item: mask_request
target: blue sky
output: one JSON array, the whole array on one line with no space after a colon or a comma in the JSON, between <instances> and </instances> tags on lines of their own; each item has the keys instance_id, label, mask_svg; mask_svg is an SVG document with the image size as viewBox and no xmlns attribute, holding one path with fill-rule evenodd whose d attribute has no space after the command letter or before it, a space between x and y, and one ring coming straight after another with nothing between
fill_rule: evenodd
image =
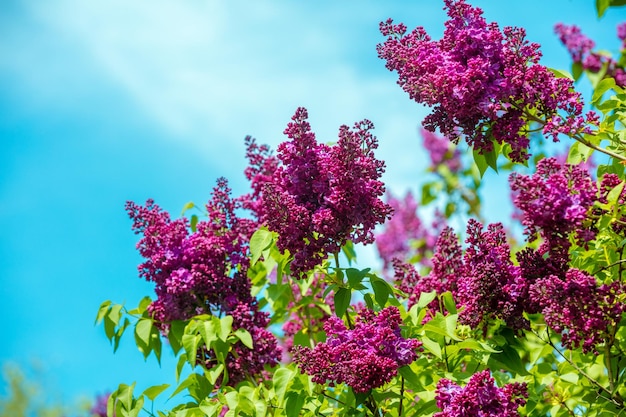
<instances>
[{"instance_id":1,"label":"blue sky","mask_svg":"<svg viewBox=\"0 0 626 417\"><path fill-rule=\"evenodd\" d=\"M152 286L137 278L136 267L140 260L123 206L126 200L142 202L151 197L176 216L187 201L204 202L219 175L228 177L236 193L246 192L243 136L250 134L274 147L283 140L282 132L297 106L307 106L313 128L321 141L334 141L339 126L370 118L380 141L379 157L387 161L386 182L393 191L416 190L427 159L419 144L417 126L427 111L409 100L376 55L375 46L380 40L377 23L389 17L413 27L421 24L437 39L443 30L443 2L433 0L333 2L154 0L148 1L4 0L0 12L0 135L0 312L3 322L0 363L41 364L51 396L67 403L115 388L118 383L137 381L140 388L173 380L172 361L166 356L161 370L151 358L146 365L129 337L114 355L101 329L92 325L99 303L108 299L133 306L145 295L152 294ZM551 30L556 22L575 23L607 50L617 51L615 25L626 18L626 9L611 9L601 22L596 18L592 0L525 1L473 1L484 10L488 20L527 28L528 39L542 43L545 65L568 69L568 55ZM501 192L485 193L487 211L493 221L506 220L507 210L502 210ZM501 190L507 179L491 175L489 190Z\"/></svg>"}]
</instances>

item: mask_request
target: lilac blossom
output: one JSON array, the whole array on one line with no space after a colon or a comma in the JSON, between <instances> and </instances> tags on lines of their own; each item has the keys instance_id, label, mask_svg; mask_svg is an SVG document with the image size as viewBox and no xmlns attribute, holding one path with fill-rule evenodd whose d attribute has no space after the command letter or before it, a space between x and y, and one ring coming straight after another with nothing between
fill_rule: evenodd
<instances>
[{"instance_id":1,"label":"lilac blossom","mask_svg":"<svg viewBox=\"0 0 626 417\"><path fill-rule=\"evenodd\" d=\"M357 123L352 130L346 126L340 126L338 142L332 146L318 144L307 120L308 116L306 109L299 107L285 131L290 140L279 144L277 157L280 162L270 177L260 180L258 184L263 183L261 195L261 221L280 235L276 244L281 251L288 250L292 256L291 271L296 277L300 277L327 258L329 253L337 253L348 240L358 243L372 243L374 239L373 231L375 226L382 223L391 216L392 209L380 199L384 192L384 184L379 180L384 170L384 163L375 158L374 151L377 147L377 141L370 131L374 126L367 120ZM258 176L254 175L254 181L258 180Z\"/></svg>"},{"instance_id":2,"label":"lilac blossom","mask_svg":"<svg viewBox=\"0 0 626 417\"><path fill-rule=\"evenodd\" d=\"M610 56L594 52L595 42L582 33L580 28L575 25L566 25L559 23L555 25L555 31L561 41L567 49L574 63L581 65L583 70L586 70L592 73L598 73L605 68L605 76L613 77L618 85L622 87L626 87L626 72L623 66L623 62L619 62ZM617 36L622 42L621 48L626 50L626 22L617 26Z\"/></svg>"},{"instance_id":3,"label":"lilac blossom","mask_svg":"<svg viewBox=\"0 0 626 417\"><path fill-rule=\"evenodd\" d=\"M353 329L347 329L342 320L336 316L329 317L324 326L328 339L312 348L297 346L292 349L295 361L303 373L311 375L314 382L324 384L328 381L332 383L345 383L350 386L358 393L363 393L388 383L397 373L398 368L412 363L417 357L417 351L422 344L416 339L406 339L401 336L400 328L401 320L397 307L387 307L376 314L370 310L365 309L360 311Z\"/></svg>"},{"instance_id":4,"label":"lilac blossom","mask_svg":"<svg viewBox=\"0 0 626 417\"><path fill-rule=\"evenodd\" d=\"M385 271L391 267L395 259L406 261L417 256L420 262L428 265L430 262L426 255L432 251L436 241L436 231L429 229L418 216L418 205L411 192L407 192L403 199L396 198L391 193L387 193L386 200L393 210L393 215L388 221L384 223L382 231L376 235L376 247L383 262Z\"/></svg>"},{"instance_id":5,"label":"lilac blossom","mask_svg":"<svg viewBox=\"0 0 626 417\"><path fill-rule=\"evenodd\" d=\"M431 169L436 170L436 167L443 165L447 166L451 173L456 173L461 169L460 152L452 142L447 137L441 136L422 128L420 131L423 141L424 148L428 151L431 161Z\"/></svg>"},{"instance_id":6,"label":"lilac blossom","mask_svg":"<svg viewBox=\"0 0 626 417\"><path fill-rule=\"evenodd\" d=\"M429 274L421 276L413 265L396 260L394 264L395 278L397 287L408 295L408 308L417 303L421 294L434 291L439 294L449 291L456 294L458 280L467 274L462 256L462 250L457 237L452 228L446 227L440 234L437 240L432 259L432 268ZM430 312L427 319L432 317L440 308L438 301L434 300L429 307Z\"/></svg>"},{"instance_id":7,"label":"lilac blossom","mask_svg":"<svg viewBox=\"0 0 626 417\"><path fill-rule=\"evenodd\" d=\"M455 294L457 301L463 308L459 317L460 321L475 328L493 318L500 318L510 327L514 329L528 328L528 323L522 314L528 291L527 284L521 275L519 267L514 265L511 260L510 249L502 223L488 225L487 230L483 232L483 225L471 218L467 227L467 237L466 241L468 245L463 258L467 274L457 281L458 289Z\"/></svg>"},{"instance_id":8,"label":"lilac blossom","mask_svg":"<svg viewBox=\"0 0 626 417\"><path fill-rule=\"evenodd\" d=\"M575 269L569 269L566 274L564 279L553 275L538 279L530 288L530 294L542 307L542 311L547 325L556 332L561 334L561 343L568 349L582 347L583 352L596 352L596 346L608 339L619 323L622 315L626 310L624 285L618 281L608 284L599 285L594 277L582 271Z\"/></svg>"},{"instance_id":9,"label":"lilac blossom","mask_svg":"<svg viewBox=\"0 0 626 417\"><path fill-rule=\"evenodd\" d=\"M512 191L517 194L514 202L515 206L522 212L522 223L525 228L525 233L531 242L539 236L543 240L538 250L538 254L549 256L552 269L564 273L569 262L570 234L577 234L589 240L588 234L581 232L583 223L588 211L596 199L597 189L588 172L579 165L559 164L555 158L546 158L538 162L536 172L530 176L526 175L512 174L509 180Z\"/></svg>"},{"instance_id":10,"label":"lilac blossom","mask_svg":"<svg viewBox=\"0 0 626 417\"><path fill-rule=\"evenodd\" d=\"M509 144L511 149L509 156L513 161L522 162L528 159L529 136L526 111L531 108L537 117L545 122L544 133L556 140L561 132L569 135L589 131L582 115L583 104L580 95L572 90L572 81L565 78L557 78L545 67L538 64L540 58L539 45L525 40L525 31L520 28L506 27L501 31L496 23L486 23L481 9L470 6L462 0L444 0L449 19L446 23L443 38L434 42L421 26L406 34L406 25L396 24L390 19L381 24L381 32L388 39L377 47L379 57L385 60L387 69L398 72L400 86L417 102L432 106L434 110L424 120L424 127L431 132L438 130L455 143L464 136L469 145L482 153L493 151L493 142Z\"/></svg>"},{"instance_id":11,"label":"lilac blossom","mask_svg":"<svg viewBox=\"0 0 626 417\"><path fill-rule=\"evenodd\" d=\"M94 403L89 411L90 415L94 417L107 417L107 405L109 397L110 397L110 393L105 393L107 394L98 395ZM112 416L115 417L115 411Z\"/></svg>"},{"instance_id":12,"label":"lilac blossom","mask_svg":"<svg viewBox=\"0 0 626 417\"><path fill-rule=\"evenodd\" d=\"M488 369L473 375L464 388L445 378L440 380L437 385L435 398L438 406L442 411L435 413L432 417L468 417L472 416L491 417L515 417L519 416L518 408L525 405L528 394L526 384L517 382L506 385L502 388L498 388Z\"/></svg>"},{"instance_id":13,"label":"lilac blossom","mask_svg":"<svg viewBox=\"0 0 626 417\"><path fill-rule=\"evenodd\" d=\"M248 262L248 241L257 224L249 219L239 218L236 214L242 203L230 197L230 190L225 179L220 179L213 191L213 196L206 206L209 220L197 222L195 232L190 233L187 219L170 220L170 215L149 199L144 207L128 201L126 209L133 222L133 230L142 237L136 246L145 260L138 268L140 276L155 283L156 300L151 303L148 309L162 333L167 334L170 322L174 320L186 320L200 314L229 315L234 316L233 329L243 328L251 332L254 348L250 350L241 343L235 345L227 360L227 368L230 377L229 384L233 385L245 378L260 373L265 365L276 364L281 354L274 336L266 330L269 320L266 313L260 312L255 298L250 293L250 282L247 276ZM211 368L215 359L212 352L200 349L199 360Z\"/></svg>"}]
</instances>

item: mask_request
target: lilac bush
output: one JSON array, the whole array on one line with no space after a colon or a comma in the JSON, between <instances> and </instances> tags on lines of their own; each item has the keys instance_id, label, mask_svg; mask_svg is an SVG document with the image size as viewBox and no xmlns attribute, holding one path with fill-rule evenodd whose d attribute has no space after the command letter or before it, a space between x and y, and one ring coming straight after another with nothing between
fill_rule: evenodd
<instances>
[{"instance_id":1,"label":"lilac bush","mask_svg":"<svg viewBox=\"0 0 626 417\"><path fill-rule=\"evenodd\" d=\"M626 357L626 147L624 137L626 94L608 58L594 56L595 45L575 27L556 26L574 61L589 73L608 68L618 81L597 76L592 103L599 112L583 115L583 102L572 81L539 64L539 46L526 40L524 30L486 22L482 10L459 0L443 0L448 18L442 39L434 42L421 26L411 31L389 19L379 26L386 39L376 50L412 100L433 107L422 134L430 160L421 194L387 195L381 179L385 165L373 154L378 145L370 120L340 127L336 143L319 143L311 128L306 108L298 108L284 131L287 138L275 151L246 137L248 166L244 173L252 188L248 194L232 198L226 180L220 179L206 208L206 219L173 219L150 199L142 206L129 201L126 206L143 260L138 275L154 283L156 297L131 310L105 301L96 316L115 348L133 318L135 342L146 358L152 351L159 360L162 337L178 359L172 398L185 397L168 412L153 413L143 404L170 388L167 384L150 387L137 395L134 385L122 385L110 395L117 415L170 415L193 417L361 415L374 417L429 416L435 417L620 415L626 410L624 380ZM518 226L487 222L482 218L479 184L487 169L512 172L509 183ZM556 139L563 135L575 140L567 156L530 158L530 133ZM383 266L382 274L358 264L354 244L376 244ZM626 43L626 23L618 28L618 37ZM605 154L607 161L591 160L594 150ZM456 146L463 137L472 150L467 152ZM523 229L526 240L517 241L515 228ZM510 162L499 163L498 153L504 153ZM531 149L540 154L550 149Z\"/></svg>"}]
</instances>

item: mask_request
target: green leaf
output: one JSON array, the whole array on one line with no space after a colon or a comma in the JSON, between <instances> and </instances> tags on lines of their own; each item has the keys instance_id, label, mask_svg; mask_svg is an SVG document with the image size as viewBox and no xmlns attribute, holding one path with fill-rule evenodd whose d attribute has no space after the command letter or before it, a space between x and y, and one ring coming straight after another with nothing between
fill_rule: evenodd
<instances>
[{"instance_id":1,"label":"green leaf","mask_svg":"<svg viewBox=\"0 0 626 417\"><path fill-rule=\"evenodd\" d=\"M210 319L203 321L198 323L198 331L208 348L218 337L215 327L215 322L216 318L211 317Z\"/></svg>"},{"instance_id":2,"label":"green leaf","mask_svg":"<svg viewBox=\"0 0 626 417\"><path fill-rule=\"evenodd\" d=\"M574 80L574 78L572 74L565 70L561 70L553 68L548 68L550 72L551 72L558 78L567 78L571 80Z\"/></svg>"},{"instance_id":3,"label":"green leaf","mask_svg":"<svg viewBox=\"0 0 626 417\"><path fill-rule=\"evenodd\" d=\"M208 375L208 379L210 383L214 385L221 374L222 374L224 370L224 366L223 364L219 364L206 371Z\"/></svg>"},{"instance_id":4,"label":"green leaf","mask_svg":"<svg viewBox=\"0 0 626 417\"><path fill-rule=\"evenodd\" d=\"M582 74L583 72L583 66L581 62L574 62L572 65L572 73L574 80L578 80Z\"/></svg>"},{"instance_id":5,"label":"green leaf","mask_svg":"<svg viewBox=\"0 0 626 417\"><path fill-rule=\"evenodd\" d=\"M170 345L175 355L179 352L182 347L182 338L186 324L184 321L177 320L170 323L170 329L167 335Z\"/></svg>"},{"instance_id":6,"label":"green leaf","mask_svg":"<svg viewBox=\"0 0 626 417\"><path fill-rule=\"evenodd\" d=\"M476 165L479 171L480 175L481 179L489 166L486 158L484 154L480 154L478 150L474 149L473 152L473 158Z\"/></svg>"},{"instance_id":7,"label":"green leaf","mask_svg":"<svg viewBox=\"0 0 626 417\"><path fill-rule=\"evenodd\" d=\"M592 98L592 102L595 106L602 98L605 93L616 86L614 78L603 78L598 84L594 90Z\"/></svg>"},{"instance_id":8,"label":"green leaf","mask_svg":"<svg viewBox=\"0 0 626 417\"><path fill-rule=\"evenodd\" d=\"M98 311L97 316L94 324L98 324L102 321L109 310L110 305L112 304L111 301L107 300L102 303Z\"/></svg>"},{"instance_id":9,"label":"green leaf","mask_svg":"<svg viewBox=\"0 0 626 417\"><path fill-rule=\"evenodd\" d=\"M255 232L250 239L250 246L251 260L250 262L252 266L259 260L265 250L269 248L272 244L273 240L273 235L270 231L265 228L261 228Z\"/></svg>"},{"instance_id":10,"label":"green leaf","mask_svg":"<svg viewBox=\"0 0 626 417\"><path fill-rule=\"evenodd\" d=\"M253 341L251 335L248 330L247 330L243 328L239 328L241 329L237 329L234 333L237 338L247 347L250 349L253 349Z\"/></svg>"},{"instance_id":11,"label":"green leaf","mask_svg":"<svg viewBox=\"0 0 626 417\"><path fill-rule=\"evenodd\" d=\"M181 216L182 216L186 213L185 212L195 207L195 204L191 201L190 201L184 205L181 212Z\"/></svg>"},{"instance_id":12,"label":"green leaf","mask_svg":"<svg viewBox=\"0 0 626 417\"><path fill-rule=\"evenodd\" d=\"M371 390L368 391L363 393L357 393L353 391L353 393L355 400L355 406L357 407L364 403L371 393Z\"/></svg>"},{"instance_id":13,"label":"green leaf","mask_svg":"<svg viewBox=\"0 0 626 417\"><path fill-rule=\"evenodd\" d=\"M417 305L419 309L421 309L425 307L431 303L437 296L436 290L431 292L424 293L426 292L419 293L421 294L420 295Z\"/></svg>"},{"instance_id":14,"label":"green leaf","mask_svg":"<svg viewBox=\"0 0 626 417\"><path fill-rule=\"evenodd\" d=\"M443 302L446 309L449 313L455 314L457 313L456 304L450 291L447 292L443 293L442 296Z\"/></svg>"},{"instance_id":15,"label":"green leaf","mask_svg":"<svg viewBox=\"0 0 626 417\"><path fill-rule=\"evenodd\" d=\"M139 319L135 326L135 338L136 344L138 348L142 353L146 360L152 350L150 345L152 329L153 324L151 319Z\"/></svg>"},{"instance_id":16,"label":"green leaf","mask_svg":"<svg viewBox=\"0 0 626 417\"><path fill-rule=\"evenodd\" d=\"M596 0L596 5L597 15L599 18L603 16L607 8L608 8L610 4L610 0Z\"/></svg>"},{"instance_id":17,"label":"green leaf","mask_svg":"<svg viewBox=\"0 0 626 417\"><path fill-rule=\"evenodd\" d=\"M184 334L182 338L182 344L185 350L188 359L192 366L195 367L196 363L198 348L202 339L201 335Z\"/></svg>"},{"instance_id":18,"label":"green leaf","mask_svg":"<svg viewBox=\"0 0 626 417\"><path fill-rule=\"evenodd\" d=\"M294 375L294 371L288 368L278 368L275 372L273 378L273 384L274 390L278 399L279 405L282 404L286 391L286 390Z\"/></svg>"},{"instance_id":19,"label":"green leaf","mask_svg":"<svg viewBox=\"0 0 626 417\"><path fill-rule=\"evenodd\" d=\"M342 317L346 312L351 300L351 292L349 288L340 287L336 292L334 296L335 313L338 317Z\"/></svg>"},{"instance_id":20,"label":"green leaf","mask_svg":"<svg viewBox=\"0 0 626 417\"><path fill-rule=\"evenodd\" d=\"M150 387L143 391L142 395L144 395L153 402L157 396L167 389L170 385L168 384L161 384L163 385L158 385Z\"/></svg>"},{"instance_id":21,"label":"green leaf","mask_svg":"<svg viewBox=\"0 0 626 417\"><path fill-rule=\"evenodd\" d=\"M297 417L299 416L305 401L304 393L300 393L292 391L287 395L287 399L285 408L285 412L287 417Z\"/></svg>"},{"instance_id":22,"label":"green leaf","mask_svg":"<svg viewBox=\"0 0 626 417\"><path fill-rule=\"evenodd\" d=\"M380 279L374 279L370 278L376 302L382 307L385 307L391 291L388 284L384 280Z\"/></svg>"},{"instance_id":23,"label":"green leaf","mask_svg":"<svg viewBox=\"0 0 626 417\"><path fill-rule=\"evenodd\" d=\"M194 234L197 230L197 226L199 219L197 215L195 214L194 213L191 217L190 222L190 227L193 233L194 231Z\"/></svg>"},{"instance_id":24,"label":"green leaf","mask_svg":"<svg viewBox=\"0 0 626 417\"><path fill-rule=\"evenodd\" d=\"M218 335L221 340L225 342L232 331L233 317L229 315L227 315L220 319L220 328L219 333Z\"/></svg>"}]
</instances>

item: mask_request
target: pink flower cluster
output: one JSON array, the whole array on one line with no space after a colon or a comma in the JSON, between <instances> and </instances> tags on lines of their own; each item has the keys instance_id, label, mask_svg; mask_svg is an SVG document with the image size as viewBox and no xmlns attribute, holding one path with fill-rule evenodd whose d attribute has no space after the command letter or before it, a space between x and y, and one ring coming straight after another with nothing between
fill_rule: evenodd
<instances>
[{"instance_id":1,"label":"pink flower cluster","mask_svg":"<svg viewBox=\"0 0 626 417\"><path fill-rule=\"evenodd\" d=\"M281 354L274 336L266 330L269 320L267 314L258 310L256 299L250 294L250 282L247 276L248 262L248 239L257 226L254 221L237 217L236 212L241 206L241 202L230 198L230 192L225 179L220 179L213 192L213 197L206 205L208 220L198 222L196 232L190 233L187 219L171 220L169 214L163 211L150 199L144 207L128 201L126 209L133 222L134 233L143 235L136 247L145 260L138 268L140 276L155 283L156 300L151 303L149 309L164 335L168 332L170 322L174 320L185 320L200 314L233 315L235 329L244 328L251 333L254 345L252 350L239 343L229 355L227 363L230 379L229 383L234 385L248 375L256 375L267 365L276 364ZM212 353L200 352L199 356L211 367Z\"/></svg>"},{"instance_id":2,"label":"pink flower cluster","mask_svg":"<svg viewBox=\"0 0 626 417\"><path fill-rule=\"evenodd\" d=\"M436 398L437 405L442 411L435 413L432 417L467 417L471 416L492 417L519 417L518 408L525 405L528 395L526 383L517 383L507 384L502 388L498 388L488 370L484 370L473 375L464 388L447 379L442 379L437 383Z\"/></svg>"},{"instance_id":3,"label":"pink flower cluster","mask_svg":"<svg viewBox=\"0 0 626 417\"><path fill-rule=\"evenodd\" d=\"M555 26L555 31L561 41L565 46L570 54L574 62L581 65L583 69L593 73L598 73L604 69L606 70L606 76L614 78L618 86L626 87L626 71L622 61L618 61L607 55L594 52L595 42L582 33L580 28L575 25L565 25L560 23ZM626 22L617 26L617 33L618 37L622 42L622 50L626 50Z\"/></svg>"},{"instance_id":4,"label":"pink flower cluster","mask_svg":"<svg viewBox=\"0 0 626 417\"><path fill-rule=\"evenodd\" d=\"M540 56L539 45L525 40L525 31L520 28L505 27L502 32L496 23L487 23L482 14L482 10L466 4L464 0L445 0L448 18L442 40L433 41L422 26L407 34L404 24L396 24L390 19L380 25L381 32L388 39L377 47L379 57L385 60L387 69L398 72L400 86L417 102L434 107L424 121L425 128L433 133L436 129L456 143L464 135L469 145L482 152L491 152L494 142L509 144L511 149L509 156L513 161L524 162L528 157L527 151L529 144L526 111L532 109L536 116L544 121L544 134L551 135L555 141L560 133L573 134L585 131L585 120L582 116L583 104L579 94L572 91L572 81L565 78L557 78L545 67L538 64Z\"/></svg>"},{"instance_id":5,"label":"pink flower cluster","mask_svg":"<svg viewBox=\"0 0 626 417\"><path fill-rule=\"evenodd\" d=\"M298 278L326 259L329 253L337 253L348 240L358 243L373 243L373 228L390 217L392 209L380 199L384 192L384 185L379 179L384 170L384 163L375 158L374 151L377 147L377 141L370 131L374 126L367 119L354 125L354 129L344 126L340 126L338 142L333 146L318 143L307 120L308 116L306 109L299 107L284 133L290 140L280 144L278 148L278 167L269 156L262 157L254 164L257 168L249 173L255 190L260 189L260 207L257 212L262 223L279 234L277 245L281 251L288 250L293 257L290 270ZM249 149L249 156L260 155L253 149Z\"/></svg>"},{"instance_id":6,"label":"pink flower cluster","mask_svg":"<svg viewBox=\"0 0 626 417\"><path fill-rule=\"evenodd\" d=\"M417 351L422 344L416 339L406 339L401 336L400 328L401 320L397 307L387 307L376 314L370 310L362 310L359 314L353 329L347 329L341 319L334 316L329 318L324 325L327 336L326 342L317 344L313 349L299 345L292 349L295 363L300 367L301 372L312 376L313 381L322 384L328 381L332 383L345 383L358 393L364 393L388 383L397 373L398 368L412 363L417 357Z\"/></svg>"}]
</instances>

